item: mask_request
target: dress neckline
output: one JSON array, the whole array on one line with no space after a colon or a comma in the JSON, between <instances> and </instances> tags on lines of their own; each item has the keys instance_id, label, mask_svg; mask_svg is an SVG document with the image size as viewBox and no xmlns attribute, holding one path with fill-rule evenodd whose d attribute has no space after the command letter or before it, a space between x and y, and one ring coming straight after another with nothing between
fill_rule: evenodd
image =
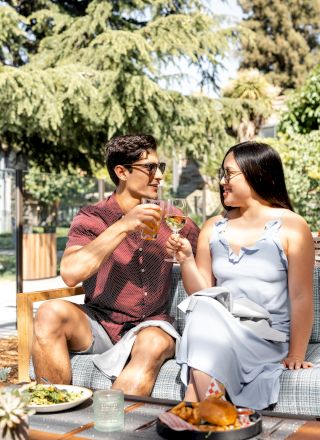
<instances>
[{"instance_id":1,"label":"dress neckline","mask_svg":"<svg viewBox=\"0 0 320 440\"><path fill-rule=\"evenodd\" d=\"M236 263L240 261L244 254L252 255L259 250L258 244L263 241L267 239L268 236L279 230L282 224L281 216L277 217L279 218L269 220L265 223L264 228L262 231L261 235L253 244L245 246L240 247L239 253L236 253L232 248L227 240L224 235L227 225L229 218L225 217L218 221L215 225L218 230L218 236L219 240L227 250L229 255L229 261Z\"/></svg>"}]
</instances>

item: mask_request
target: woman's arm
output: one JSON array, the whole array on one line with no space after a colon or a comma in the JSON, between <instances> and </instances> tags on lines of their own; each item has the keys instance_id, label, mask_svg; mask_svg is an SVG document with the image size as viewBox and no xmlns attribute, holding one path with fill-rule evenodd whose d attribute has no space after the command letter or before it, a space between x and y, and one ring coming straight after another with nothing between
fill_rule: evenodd
<instances>
[{"instance_id":1,"label":"woman's arm","mask_svg":"<svg viewBox=\"0 0 320 440\"><path fill-rule=\"evenodd\" d=\"M314 246L312 236L309 228L305 221L298 215L289 213L291 214L284 221L287 238L288 276L288 285L291 309L291 318L290 337L289 352L287 358L283 360L284 365L290 369L308 368L313 365L309 362L305 361L305 356L312 329L313 321L313 282L314 256Z\"/></svg>"}]
</instances>

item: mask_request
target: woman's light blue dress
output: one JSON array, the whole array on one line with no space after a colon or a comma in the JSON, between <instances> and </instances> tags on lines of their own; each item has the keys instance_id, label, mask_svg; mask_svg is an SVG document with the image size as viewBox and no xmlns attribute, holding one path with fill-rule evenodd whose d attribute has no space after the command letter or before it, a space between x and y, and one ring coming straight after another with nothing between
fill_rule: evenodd
<instances>
[{"instance_id":1,"label":"woman's light blue dress","mask_svg":"<svg viewBox=\"0 0 320 440\"><path fill-rule=\"evenodd\" d=\"M215 378L224 385L234 405L262 409L277 402L280 386L279 378L284 368L280 362L288 355L288 342L279 342L269 341L256 336L251 328L246 327L219 302L211 299L202 298L188 315L177 358L177 362L182 365L181 376L184 385L188 383L190 367L200 370ZM286 334L286 341L289 341L290 321L287 274L288 262L278 235L281 224L281 218L267 222L262 236L253 246L241 248L239 255L235 254L229 246L224 234L228 221L226 217L214 224L210 245L213 273L216 279L216 285L228 288L234 298L248 298L266 309L272 317L272 327Z\"/></svg>"}]
</instances>

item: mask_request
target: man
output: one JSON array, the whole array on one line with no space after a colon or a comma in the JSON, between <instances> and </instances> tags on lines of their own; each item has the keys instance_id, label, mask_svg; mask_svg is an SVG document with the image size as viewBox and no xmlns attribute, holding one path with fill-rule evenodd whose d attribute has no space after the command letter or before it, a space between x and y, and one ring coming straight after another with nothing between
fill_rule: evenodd
<instances>
[{"instance_id":1,"label":"man","mask_svg":"<svg viewBox=\"0 0 320 440\"><path fill-rule=\"evenodd\" d=\"M160 218L159 206L141 204L141 197L156 198L165 167L165 163L159 163L156 141L151 135L128 135L112 138L106 146L106 161L109 174L116 186L116 191L108 199L80 210L70 228L68 243L61 262L61 275L68 286L75 286L82 281L85 293L85 305L78 305L62 300L54 300L43 303L39 309L35 321L32 354L37 378L44 377L54 383L71 383L70 353L103 353L112 348L128 330L148 320L169 322L173 321L168 314L168 304L172 265L164 261L167 256L165 244L171 232L162 220L157 239L152 241L141 239L141 229L148 229L145 222L156 223ZM159 370L164 361L174 356L175 340L159 326L150 326L139 330L126 365L112 385L129 394L150 395ZM199 229L189 218L181 233L190 240L195 250Z\"/></svg>"}]
</instances>

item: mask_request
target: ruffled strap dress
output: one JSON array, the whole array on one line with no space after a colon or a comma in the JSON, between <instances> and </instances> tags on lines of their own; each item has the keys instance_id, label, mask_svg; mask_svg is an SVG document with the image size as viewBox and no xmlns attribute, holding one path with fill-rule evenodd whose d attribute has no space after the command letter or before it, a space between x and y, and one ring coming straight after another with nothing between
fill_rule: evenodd
<instances>
[{"instance_id":1,"label":"ruffled strap dress","mask_svg":"<svg viewBox=\"0 0 320 440\"><path fill-rule=\"evenodd\" d=\"M271 327L285 334L285 342L270 341L256 335L254 330L242 324L240 319L233 316L221 303L210 298L201 297L188 315L176 360L181 366L181 379L186 386L188 384L190 367L203 371L224 384L232 402L236 405L258 409L263 409L277 402L280 386L280 376L284 368L281 362L287 355L289 346L290 316L287 273L288 263L278 234L282 223L281 218L267 222L260 238L253 246L243 247L238 254L231 249L224 235L228 222L226 217L214 224L210 244L213 271L217 286L222 286L228 289L234 298L246 298L258 304L268 311L271 317Z\"/></svg>"}]
</instances>

